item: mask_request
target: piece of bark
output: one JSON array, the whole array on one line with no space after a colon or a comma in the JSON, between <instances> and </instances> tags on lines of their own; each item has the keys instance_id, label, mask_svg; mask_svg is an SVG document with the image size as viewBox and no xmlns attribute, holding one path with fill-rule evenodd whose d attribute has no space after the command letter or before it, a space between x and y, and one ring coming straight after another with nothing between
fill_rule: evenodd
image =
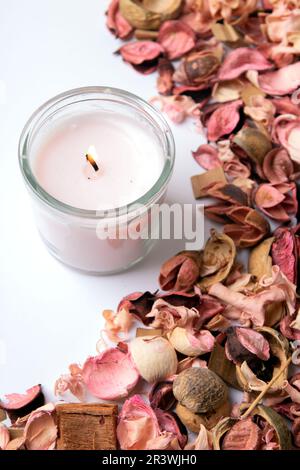
<instances>
[{"instance_id":1,"label":"piece of bark","mask_svg":"<svg viewBox=\"0 0 300 470\"><path fill-rule=\"evenodd\" d=\"M136 337L149 336L161 336L162 334L162 330L160 329L151 329L141 328L137 328L136 331Z\"/></svg>"},{"instance_id":2,"label":"piece of bark","mask_svg":"<svg viewBox=\"0 0 300 470\"><path fill-rule=\"evenodd\" d=\"M23 437L24 432L24 428L22 427L16 427L12 426L8 428L10 437L11 440Z\"/></svg>"},{"instance_id":3,"label":"piece of bark","mask_svg":"<svg viewBox=\"0 0 300 470\"><path fill-rule=\"evenodd\" d=\"M226 358L225 349L220 344L216 342L213 350L211 354L209 359L208 368L214 372L228 384L236 389L242 390L237 381L236 374L236 368L234 364Z\"/></svg>"},{"instance_id":4,"label":"piece of bark","mask_svg":"<svg viewBox=\"0 0 300 470\"><path fill-rule=\"evenodd\" d=\"M191 179L194 196L197 199L201 198L206 196L206 189L210 186L215 183L221 183L226 184L227 182L225 174L222 167L217 167L213 169L201 174L192 176Z\"/></svg>"},{"instance_id":5,"label":"piece of bark","mask_svg":"<svg viewBox=\"0 0 300 470\"><path fill-rule=\"evenodd\" d=\"M116 432L118 408L117 405L107 404L100 404L96 403L92 404L72 404L60 404L56 405L58 433L57 446L57 450L117 450L117 441Z\"/></svg>"}]
</instances>

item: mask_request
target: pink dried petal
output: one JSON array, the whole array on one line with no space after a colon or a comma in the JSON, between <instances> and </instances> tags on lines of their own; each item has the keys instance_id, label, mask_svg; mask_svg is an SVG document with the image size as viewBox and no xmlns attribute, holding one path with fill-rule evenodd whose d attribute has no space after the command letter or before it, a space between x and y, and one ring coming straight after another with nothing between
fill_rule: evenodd
<instances>
[{"instance_id":1,"label":"pink dried petal","mask_svg":"<svg viewBox=\"0 0 300 470\"><path fill-rule=\"evenodd\" d=\"M213 318L217 315L222 313L224 310L224 305L216 299L206 294L204 294L201 298L201 304L197 309L199 313L200 317L198 321L196 321L195 326L195 327L199 329L203 327L204 324Z\"/></svg>"},{"instance_id":2,"label":"pink dried petal","mask_svg":"<svg viewBox=\"0 0 300 470\"><path fill-rule=\"evenodd\" d=\"M158 299L154 304L152 310L147 314L147 318L153 318L151 325L154 328L160 328L166 331L172 331L176 327L187 327L192 325L199 316L199 312L194 308L189 309L183 306L174 306L162 299Z\"/></svg>"},{"instance_id":3,"label":"pink dried petal","mask_svg":"<svg viewBox=\"0 0 300 470\"><path fill-rule=\"evenodd\" d=\"M255 195L255 202L260 209L263 210L264 208L268 208L273 207L281 203L284 199L284 195L278 190L273 186L270 184L261 184L258 188Z\"/></svg>"},{"instance_id":4,"label":"pink dried petal","mask_svg":"<svg viewBox=\"0 0 300 470\"><path fill-rule=\"evenodd\" d=\"M187 432L185 427L174 413L164 411L160 409L155 409L154 411L156 415L160 429L161 433L167 433L173 435L177 440L181 449L183 449L187 442L188 437L187 436Z\"/></svg>"},{"instance_id":5,"label":"pink dried petal","mask_svg":"<svg viewBox=\"0 0 300 470\"><path fill-rule=\"evenodd\" d=\"M266 93L270 95L285 95L291 93L295 90L300 86L300 62L296 62L273 72L269 72L259 75L258 79L260 88Z\"/></svg>"},{"instance_id":6,"label":"pink dried petal","mask_svg":"<svg viewBox=\"0 0 300 470\"><path fill-rule=\"evenodd\" d=\"M145 403L139 395L135 395L126 401L125 402L121 410L119 417L119 422L117 428L117 435L120 446L122 450L141 450L148 449L148 442L160 436L160 430L157 418L151 407Z\"/></svg>"},{"instance_id":7,"label":"pink dried petal","mask_svg":"<svg viewBox=\"0 0 300 470\"><path fill-rule=\"evenodd\" d=\"M8 444L10 440L10 435L8 429L4 424L0 423L0 450L5 450L5 449Z\"/></svg>"},{"instance_id":8,"label":"pink dried petal","mask_svg":"<svg viewBox=\"0 0 300 470\"><path fill-rule=\"evenodd\" d=\"M184 121L188 116L192 116L196 117L199 113L197 110L198 106L191 97L187 96L176 95L161 97L163 96L152 97L149 102L153 105L159 102L161 109L161 111L165 112L174 123L178 124Z\"/></svg>"},{"instance_id":9,"label":"pink dried petal","mask_svg":"<svg viewBox=\"0 0 300 470\"><path fill-rule=\"evenodd\" d=\"M13 424L19 417L22 417L28 414L36 408L43 405L45 400L42 391L41 384L29 388L24 394L12 393L14 394L8 394L4 396L5 400L0 402L0 408L6 410Z\"/></svg>"},{"instance_id":10,"label":"pink dried petal","mask_svg":"<svg viewBox=\"0 0 300 470\"><path fill-rule=\"evenodd\" d=\"M245 348L249 351L254 354L259 358L265 361L269 359L270 355L270 349L269 344L262 334L258 332L248 328L241 328L237 327L235 331L236 331L237 338L240 342L244 348Z\"/></svg>"},{"instance_id":11,"label":"pink dried petal","mask_svg":"<svg viewBox=\"0 0 300 470\"><path fill-rule=\"evenodd\" d=\"M105 326L104 330L111 341L118 343L121 339L119 335L120 333L124 333L126 338L133 321L133 317L126 308L121 308L118 312L114 312L111 310L104 310L102 314L105 320Z\"/></svg>"},{"instance_id":12,"label":"pink dried petal","mask_svg":"<svg viewBox=\"0 0 300 470\"><path fill-rule=\"evenodd\" d=\"M182 56L194 48L196 41L196 36L194 32L188 25L183 22L179 20L165 21L160 28L157 40L161 45L166 53L169 59L172 60L176 59Z\"/></svg>"},{"instance_id":13,"label":"pink dried petal","mask_svg":"<svg viewBox=\"0 0 300 470\"><path fill-rule=\"evenodd\" d=\"M283 335L290 340L300 340L300 330L295 329L291 327L291 325L294 320L294 316L287 315L281 320L280 325L280 330Z\"/></svg>"},{"instance_id":14,"label":"pink dried petal","mask_svg":"<svg viewBox=\"0 0 300 470\"><path fill-rule=\"evenodd\" d=\"M150 41L140 41L136 42L129 43L121 47L118 52L121 54L123 59L131 64L137 65L141 64L146 61L150 61L155 59L160 56L163 50L160 44Z\"/></svg>"},{"instance_id":15,"label":"pink dried petal","mask_svg":"<svg viewBox=\"0 0 300 470\"><path fill-rule=\"evenodd\" d=\"M124 352L118 348L112 348L105 351L101 354L95 357L91 357L87 359L83 367L82 372L83 379L88 389L92 395L104 400L115 400L120 398L127 397L129 392L135 387L139 379L139 374L135 367L130 355L128 352Z\"/></svg>"},{"instance_id":16,"label":"pink dried petal","mask_svg":"<svg viewBox=\"0 0 300 470\"><path fill-rule=\"evenodd\" d=\"M188 329L186 334L191 346L194 348L199 350L199 355L201 354L205 354L212 351L214 347L215 343L215 339L213 335L207 330L203 330L199 331Z\"/></svg>"},{"instance_id":17,"label":"pink dried petal","mask_svg":"<svg viewBox=\"0 0 300 470\"><path fill-rule=\"evenodd\" d=\"M208 144L203 144L198 147L196 151L192 152L192 154L196 162L203 168L207 170L210 170L220 166L222 166L221 162L218 156L218 152L216 148Z\"/></svg>"},{"instance_id":18,"label":"pink dried petal","mask_svg":"<svg viewBox=\"0 0 300 470\"><path fill-rule=\"evenodd\" d=\"M53 450L55 447L57 435L57 427L55 423L52 415L55 410L55 406L50 403L46 405L37 409L31 413L26 423L24 430L24 436L26 449L31 450Z\"/></svg>"},{"instance_id":19,"label":"pink dried petal","mask_svg":"<svg viewBox=\"0 0 300 470\"><path fill-rule=\"evenodd\" d=\"M249 418L239 421L231 427L231 428L225 435L222 445L222 450L256 450L260 448L261 440L261 432L259 427L253 422L250 416Z\"/></svg>"},{"instance_id":20,"label":"pink dried petal","mask_svg":"<svg viewBox=\"0 0 300 470\"><path fill-rule=\"evenodd\" d=\"M249 168L246 164L242 163L238 157L235 157L230 160L224 162L223 167L224 171L229 177L234 178L238 177L247 178L249 177L251 173Z\"/></svg>"},{"instance_id":21,"label":"pink dried petal","mask_svg":"<svg viewBox=\"0 0 300 470\"><path fill-rule=\"evenodd\" d=\"M121 39L125 39L129 37L133 30L132 26L129 23L121 14L119 8L119 0L112 0L108 8L107 15L107 19L106 24L108 28L116 37Z\"/></svg>"},{"instance_id":22,"label":"pink dried petal","mask_svg":"<svg viewBox=\"0 0 300 470\"><path fill-rule=\"evenodd\" d=\"M271 99L276 109L276 114L292 114L298 116L300 116L300 108L297 103L292 102L291 98L287 96L284 97Z\"/></svg>"},{"instance_id":23,"label":"pink dried petal","mask_svg":"<svg viewBox=\"0 0 300 470\"><path fill-rule=\"evenodd\" d=\"M223 62L219 70L218 76L219 80L230 80L234 79L238 77L244 73L250 70L255 70L259 71L266 70L272 68L272 64L268 61L265 58L261 53L254 49L244 47L242 48L238 48L229 53Z\"/></svg>"},{"instance_id":24,"label":"pink dried petal","mask_svg":"<svg viewBox=\"0 0 300 470\"><path fill-rule=\"evenodd\" d=\"M296 263L295 251L294 238L291 232L287 229L283 229L283 230L279 232L275 232L276 237L272 245L271 252L273 263L279 266L281 270L285 275L291 282L295 283L296 279L297 266Z\"/></svg>"},{"instance_id":25,"label":"pink dried petal","mask_svg":"<svg viewBox=\"0 0 300 470\"><path fill-rule=\"evenodd\" d=\"M70 364L69 369L70 373L61 376L55 383L54 391L56 395L64 395L68 391L81 401L84 401L85 397L85 385L83 381L82 374L82 369L76 364Z\"/></svg>"},{"instance_id":26,"label":"pink dried petal","mask_svg":"<svg viewBox=\"0 0 300 470\"><path fill-rule=\"evenodd\" d=\"M294 171L293 163L288 154L287 150L282 148L273 148L265 157L263 163L263 172L266 178L272 183L280 183L289 181L290 177Z\"/></svg>"},{"instance_id":27,"label":"pink dried petal","mask_svg":"<svg viewBox=\"0 0 300 470\"><path fill-rule=\"evenodd\" d=\"M202 257L200 252L196 251L184 251L179 253L163 263L160 270L159 283L162 290L189 291L197 281L200 275L201 259Z\"/></svg>"},{"instance_id":28,"label":"pink dried petal","mask_svg":"<svg viewBox=\"0 0 300 470\"><path fill-rule=\"evenodd\" d=\"M268 278L262 278L260 282L263 289L258 293L247 296L239 292L235 292L219 283L218 283L209 288L209 294L215 296L223 302L231 306L240 311L240 315L245 319L250 319L255 326L263 326L265 319L265 309L268 304L275 302L286 302L287 309L292 315L295 310L295 286L287 280L287 278L282 274L277 266L273 266L272 271L272 277Z\"/></svg>"},{"instance_id":29,"label":"pink dried petal","mask_svg":"<svg viewBox=\"0 0 300 470\"><path fill-rule=\"evenodd\" d=\"M238 123L240 119L239 110L242 105L242 100L236 100L236 101L229 103L224 104L218 107L212 114L209 119L207 123L208 136L208 140L212 141L216 141L221 137L225 135L229 134L234 130Z\"/></svg>"}]
</instances>

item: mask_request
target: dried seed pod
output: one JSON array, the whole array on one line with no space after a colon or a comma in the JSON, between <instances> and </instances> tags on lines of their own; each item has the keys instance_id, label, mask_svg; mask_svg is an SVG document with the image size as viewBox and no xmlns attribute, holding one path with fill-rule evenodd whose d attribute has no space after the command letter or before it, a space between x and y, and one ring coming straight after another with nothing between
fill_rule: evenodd
<instances>
[{"instance_id":1,"label":"dried seed pod","mask_svg":"<svg viewBox=\"0 0 300 470\"><path fill-rule=\"evenodd\" d=\"M266 136L256 128L244 127L237 133L233 139L233 143L244 151L255 163L262 164L265 156L271 149L272 147L270 140Z\"/></svg>"},{"instance_id":2,"label":"dried seed pod","mask_svg":"<svg viewBox=\"0 0 300 470\"><path fill-rule=\"evenodd\" d=\"M216 52L209 50L198 51L192 52L185 57L183 59L179 67L176 71L174 75L174 80L185 85L198 86L204 83L208 85L209 80L216 72L220 65L220 61Z\"/></svg>"},{"instance_id":3,"label":"dried seed pod","mask_svg":"<svg viewBox=\"0 0 300 470\"><path fill-rule=\"evenodd\" d=\"M271 238L266 239L262 242L256 247L251 250L248 263L249 273L255 276L258 280L265 275L269 277L272 275L272 259L270 253L273 241L274 241L274 237L269 237Z\"/></svg>"},{"instance_id":4,"label":"dried seed pod","mask_svg":"<svg viewBox=\"0 0 300 470\"><path fill-rule=\"evenodd\" d=\"M147 382L151 383L158 382L176 373L178 363L176 354L174 348L165 338L159 337L151 337L142 337L136 338L129 343L129 349L134 363L139 373Z\"/></svg>"},{"instance_id":5,"label":"dried seed pod","mask_svg":"<svg viewBox=\"0 0 300 470\"><path fill-rule=\"evenodd\" d=\"M259 405L253 410L252 415L254 417L259 417L266 421L270 426L274 429L280 450L291 450L291 435L286 423L284 419L276 412L271 408L261 405ZM226 435L237 423L242 422L232 418L223 418L215 427L213 431L213 446L214 450L221 450L222 446L222 442Z\"/></svg>"},{"instance_id":6,"label":"dried seed pod","mask_svg":"<svg viewBox=\"0 0 300 470\"><path fill-rule=\"evenodd\" d=\"M157 30L165 20L177 18L180 13L182 5L182 0L120 0L120 10L122 14L133 27L146 30Z\"/></svg>"},{"instance_id":7,"label":"dried seed pod","mask_svg":"<svg viewBox=\"0 0 300 470\"><path fill-rule=\"evenodd\" d=\"M173 385L173 392L176 399L184 406L194 413L206 413L215 410L227 400L228 392L227 386L225 384L215 373L207 369L201 368L190 368L180 373L175 379Z\"/></svg>"},{"instance_id":8,"label":"dried seed pod","mask_svg":"<svg viewBox=\"0 0 300 470\"><path fill-rule=\"evenodd\" d=\"M200 271L201 280L197 285L202 289L206 289L215 283L224 281L228 275L233 265L235 259L236 253L235 245L232 239L226 235L217 233L215 230L211 230L211 236L208 240L205 246L202 259L202 265Z\"/></svg>"},{"instance_id":9,"label":"dried seed pod","mask_svg":"<svg viewBox=\"0 0 300 470\"><path fill-rule=\"evenodd\" d=\"M228 401L225 401L215 410L205 413L194 413L184 406L179 403L177 405L175 411L181 421L186 427L189 431L197 433L199 432L201 425L204 425L206 429L211 430L220 420L220 419L230 414L231 407Z\"/></svg>"},{"instance_id":10,"label":"dried seed pod","mask_svg":"<svg viewBox=\"0 0 300 470\"><path fill-rule=\"evenodd\" d=\"M245 391L250 392L254 391L258 392L262 391L268 382L277 374L279 370L287 360L289 356L289 344L287 339L274 329L265 326L256 328L256 331L262 333L269 343L270 349L270 361L261 364L264 368L263 371L255 372L249 369L250 371L251 377L247 376L246 369L243 365L244 363L241 366L237 365L236 370L237 379L240 385ZM270 388L267 393L269 394L273 394L282 390L288 374L288 368L286 368ZM247 369L249 368L246 363Z\"/></svg>"}]
</instances>

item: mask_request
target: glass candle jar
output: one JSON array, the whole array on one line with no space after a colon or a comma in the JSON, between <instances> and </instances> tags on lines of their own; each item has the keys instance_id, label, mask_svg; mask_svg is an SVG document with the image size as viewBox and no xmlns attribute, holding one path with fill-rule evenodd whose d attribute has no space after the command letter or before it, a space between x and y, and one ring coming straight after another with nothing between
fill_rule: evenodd
<instances>
[{"instance_id":1,"label":"glass candle jar","mask_svg":"<svg viewBox=\"0 0 300 470\"><path fill-rule=\"evenodd\" d=\"M64 263L76 269L95 274L108 274L125 270L145 257L156 241L159 228L159 217L152 217L159 211L159 206L164 199L168 183L173 170L175 149L171 130L160 112L138 97L122 90L103 87L87 87L69 91L55 97L43 105L31 116L22 133L19 144L19 161L23 177L30 194L38 230L50 253Z\"/></svg>"}]
</instances>

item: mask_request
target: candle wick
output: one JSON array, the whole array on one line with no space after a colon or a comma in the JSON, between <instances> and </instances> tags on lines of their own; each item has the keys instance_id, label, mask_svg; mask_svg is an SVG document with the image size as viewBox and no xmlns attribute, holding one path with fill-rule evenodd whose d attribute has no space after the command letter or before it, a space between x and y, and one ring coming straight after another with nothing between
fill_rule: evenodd
<instances>
[{"instance_id":1,"label":"candle wick","mask_svg":"<svg viewBox=\"0 0 300 470\"><path fill-rule=\"evenodd\" d=\"M90 154L86 154L86 159L88 163L92 166L95 171L95 172L99 171L99 167L95 160L94 159Z\"/></svg>"}]
</instances>

